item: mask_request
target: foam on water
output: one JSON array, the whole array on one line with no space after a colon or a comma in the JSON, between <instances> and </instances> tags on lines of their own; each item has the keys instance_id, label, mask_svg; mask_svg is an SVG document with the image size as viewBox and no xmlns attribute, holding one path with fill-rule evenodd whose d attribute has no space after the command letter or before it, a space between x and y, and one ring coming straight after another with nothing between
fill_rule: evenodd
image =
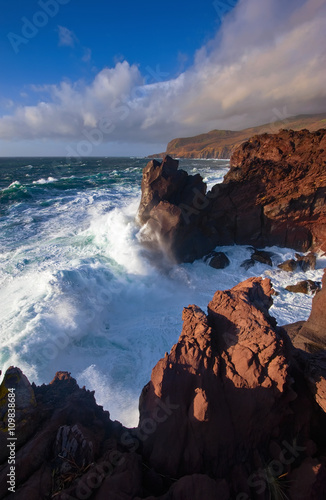
<instances>
[{"instance_id":1,"label":"foam on water","mask_svg":"<svg viewBox=\"0 0 326 500\"><path fill-rule=\"evenodd\" d=\"M11 365L19 366L31 380L37 383L49 382L58 370L70 370L80 385L96 391L96 400L111 412L111 418L120 420L126 425L136 425L138 420L138 399L142 388L150 378L151 370L178 339L182 326L182 307L195 303L205 310L216 289L226 289L251 276L270 276L279 295L275 298L272 312L280 324L306 319L309 314L312 297L285 292L283 286L306 276L301 273L291 276L276 268L271 269L259 263L247 272L238 265L251 255L247 247L222 247L231 260L230 266L223 270L212 269L202 260L161 270L148 261L137 238L138 228L134 221L139 201L140 190L139 181L133 182L133 166L123 170L109 173L122 179L120 183L108 188L99 183L96 188L72 189L62 192L47 191L47 184L34 202L22 202L11 205L0 220L0 232L3 243L0 249L0 309L1 339L0 364L3 371ZM199 163L209 182L223 178L224 169L215 170L213 162ZM273 248L275 265L294 254L291 250ZM317 269L306 274L311 279L320 279L326 263L325 259L319 258Z\"/></svg>"}]
</instances>

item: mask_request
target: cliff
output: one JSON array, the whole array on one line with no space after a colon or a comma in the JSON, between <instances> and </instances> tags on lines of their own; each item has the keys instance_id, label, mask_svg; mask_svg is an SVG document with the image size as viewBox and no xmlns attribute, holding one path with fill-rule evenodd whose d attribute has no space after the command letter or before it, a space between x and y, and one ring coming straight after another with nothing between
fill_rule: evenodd
<instances>
[{"instance_id":1,"label":"cliff","mask_svg":"<svg viewBox=\"0 0 326 500\"><path fill-rule=\"evenodd\" d=\"M273 290L268 279L252 278L229 290L216 292L208 307L208 315L194 305L184 308L183 327L178 343L154 367L150 381L144 388L139 401L140 420L137 428L127 429L117 422L112 422L109 414L96 404L94 394L79 387L69 373L59 372L50 384L38 387L30 383L17 367L7 370L0 388L0 498L12 498L16 500L70 499L113 500L203 500L215 500L288 498L292 500L320 500L326 496L326 364L325 351L313 355L294 349L284 329L278 327L268 311L272 301ZM13 405L15 409L14 428L12 423Z\"/></svg>"},{"instance_id":2,"label":"cliff","mask_svg":"<svg viewBox=\"0 0 326 500\"><path fill-rule=\"evenodd\" d=\"M168 144L166 152L156 155L152 155L148 158L161 158L167 155L179 158L216 158L223 159L230 158L235 149L252 136L265 133L276 133L281 129L289 129L296 130L307 129L313 132L325 127L326 121L326 113L321 114L307 115L299 115L259 126L253 127L238 131L224 130L213 130L209 132L195 136L186 138L179 138L171 140Z\"/></svg>"},{"instance_id":3,"label":"cliff","mask_svg":"<svg viewBox=\"0 0 326 500\"><path fill-rule=\"evenodd\" d=\"M326 130L322 129L316 132L283 130L276 134L265 134L253 137L241 145L232 155L230 169L221 184L215 185L209 193L200 176L191 176L179 169L176 161L167 156L161 164L153 159L144 170L141 201L138 216L139 222L143 225L142 235L147 244L178 262L190 262L205 255L219 245L248 244L258 247L277 245L303 251L310 249L326 251Z\"/></svg>"}]
</instances>

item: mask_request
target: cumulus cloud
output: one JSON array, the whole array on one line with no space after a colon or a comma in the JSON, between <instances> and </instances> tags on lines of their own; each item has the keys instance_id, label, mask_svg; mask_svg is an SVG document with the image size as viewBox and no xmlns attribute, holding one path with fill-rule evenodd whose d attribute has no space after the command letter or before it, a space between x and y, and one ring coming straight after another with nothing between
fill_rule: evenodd
<instances>
[{"instance_id":1,"label":"cumulus cloud","mask_svg":"<svg viewBox=\"0 0 326 500\"><path fill-rule=\"evenodd\" d=\"M90 84L65 82L45 88L49 97L34 106L17 107L14 113L0 118L0 138L82 140L86 134L95 129L103 130L105 141L144 142L166 142L174 137L196 134L216 128L229 129L239 129L261 123L273 121L286 114L314 113L326 111L326 55L324 50L326 26L326 5L324 0L239 0L237 6L225 19L215 38L198 50L192 67L175 78L163 82L145 83L150 80L148 74L141 74L137 66L124 61L118 62L114 68L106 68L99 72Z\"/></svg>"}]
</instances>

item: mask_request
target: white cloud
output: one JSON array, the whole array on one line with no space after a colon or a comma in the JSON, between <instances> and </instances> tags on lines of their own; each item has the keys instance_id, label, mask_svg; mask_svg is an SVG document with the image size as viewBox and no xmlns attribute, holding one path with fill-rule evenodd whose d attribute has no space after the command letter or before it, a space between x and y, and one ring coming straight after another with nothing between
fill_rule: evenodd
<instances>
[{"instance_id":1,"label":"white cloud","mask_svg":"<svg viewBox=\"0 0 326 500\"><path fill-rule=\"evenodd\" d=\"M19 107L11 114L0 118L0 139L56 139L70 142L82 140L91 129L100 128L106 119L104 141L121 141L127 143L165 143L173 137L190 135L216 128L238 129L264 122L274 121L286 111L291 115L326 111L326 56L325 52L326 14L326 4L323 0L241 0L233 12L225 18L222 28L213 40L197 52L194 65L176 78L163 82L146 84L149 75L141 75L138 67L125 61L117 63L114 68L106 68L99 72L90 84L64 82L53 86L34 88L42 93L42 101L34 106ZM49 97L44 99L45 90Z\"/></svg>"},{"instance_id":2,"label":"white cloud","mask_svg":"<svg viewBox=\"0 0 326 500\"><path fill-rule=\"evenodd\" d=\"M60 46L66 46L71 47L73 48L78 40L74 32L65 27L59 25L58 28L58 35L59 39L58 44Z\"/></svg>"}]
</instances>

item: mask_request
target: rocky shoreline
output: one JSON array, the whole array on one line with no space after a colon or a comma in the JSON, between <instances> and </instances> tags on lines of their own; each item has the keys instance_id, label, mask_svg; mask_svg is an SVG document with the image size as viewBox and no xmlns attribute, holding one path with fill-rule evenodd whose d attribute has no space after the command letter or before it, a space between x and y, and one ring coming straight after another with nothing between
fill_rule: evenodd
<instances>
[{"instance_id":1,"label":"rocky shoreline","mask_svg":"<svg viewBox=\"0 0 326 500\"><path fill-rule=\"evenodd\" d=\"M192 176L178 169L178 162L168 156L160 163L153 159L144 170L142 186L142 197L138 217L143 227L143 241L150 245L177 262L191 262L206 255L218 245L247 244L259 248L273 245L292 248L299 251L316 250L326 251L326 130L322 129L316 132L283 130L276 134L265 134L254 137L240 146L231 157L231 167L223 182L213 187L211 191L206 192L206 186L199 174Z\"/></svg>"},{"instance_id":2,"label":"rocky shoreline","mask_svg":"<svg viewBox=\"0 0 326 500\"><path fill-rule=\"evenodd\" d=\"M320 500L326 496L326 357L324 349L312 354L294 347L285 329L278 327L268 311L272 302L273 290L269 279L251 278L229 290L216 292L208 307L207 315L194 304L183 310L183 328L178 342L153 369L150 382L143 389L139 402L140 420L137 428L127 429L118 422L111 421L109 413L96 404L94 393L80 388L68 372L59 372L49 385L36 386L30 383L18 368L9 368L0 387L0 451L0 498L31 499L112 499L183 500L271 499L282 493L292 500ZM8 492L8 394L14 389L16 399L15 418L15 493ZM325 341L326 333L318 328L325 324L320 305L326 301L325 273L322 290L314 297L311 318L301 326Z\"/></svg>"},{"instance_id":3,"label":"rocky shoreline","mask_svg":"<svg viewBox=\"0 0 326 500\"><path fill-rule=\"evenodd\" d=\"M321 287L313 299L311 315L307 321L279 327L269 312L275 292L269 279L251 278L225 291L217 291L208 305L207 314L194 304L183 309L183 328L178 341L153 368L151 378L139 397L139 425L131 430L111 419L110 414L97 404L94 393L79 387L68 372L58 372L50 384L39 386L30 383L18 367L10 367L5 374L0 389L0 499L11 497L18 500L69 499L116 500L265 500L284 498L291 500L321 500L326 497L326 270ZM300 250L326 250L326 129L311 133L304 130L299 132L285 131L272 135L256 136L239 147L232 157L230 170L223 182L208 192L200 175L191 176L178 168L178 162L167 156L162 163L151 161L143 171L142 196L138 215L143 242L159 255L177 262L190 262L209 253L218 245L244 243L259 247L270 245L288 246ZM284 270L314 266L316 261L312 253L282 264ZM251 261L270 262L269 253L253 249ZM225 266L229 263L216 251L209 257Z\"/></svg>"}]
</instances>

